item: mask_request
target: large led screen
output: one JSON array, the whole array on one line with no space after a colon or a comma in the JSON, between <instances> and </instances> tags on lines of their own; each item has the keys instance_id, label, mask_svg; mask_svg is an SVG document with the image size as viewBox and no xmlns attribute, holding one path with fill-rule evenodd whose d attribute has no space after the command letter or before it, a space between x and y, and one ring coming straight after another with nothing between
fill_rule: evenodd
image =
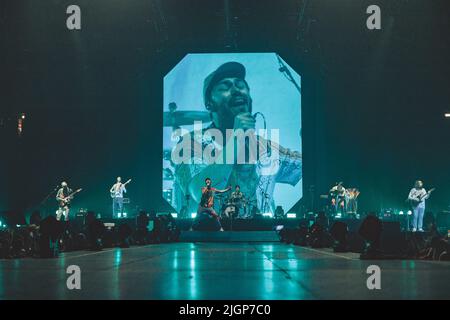
<instances>
[{"instance_id":1,"label":"large led screen","mask_svg":"<svg viewBox=\"0 0 450 320\"><path fill-rule=\"evenodd\" d=\"M163 144L163 197L181 217L188 217L198 209L206 177L211 179L211 186L219 190L232 189L228 192L215 194L214 208L217 213L227 209L232 193L240 189L245 209L240 214L250 217L260 214L274 213L277 207L281 207L286 213L302 196L302 157L300 76L276 53L216 53L212 54L188 54L164 77Z\"/></svg>"}]
</instances>

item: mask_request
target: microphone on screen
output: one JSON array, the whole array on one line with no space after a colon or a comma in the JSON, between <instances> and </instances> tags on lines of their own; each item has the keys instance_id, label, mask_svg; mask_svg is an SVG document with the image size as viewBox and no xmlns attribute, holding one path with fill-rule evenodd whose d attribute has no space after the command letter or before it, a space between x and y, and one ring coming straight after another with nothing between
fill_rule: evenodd
<instances>
[{"instance_id":1,"label":"microphone on screen","mask_svg":"<svg viewBox=\"0 0 450 320\"><path fill-rule=\"evenodd\" d=\"M255 119L255 122L258 115L261 117L262 117L264 126L264 130L266 130L267 126L266 125L266 119L263 113L262 112L258 112L254 113L252 117Z\"/></svg>"}]
</instances>

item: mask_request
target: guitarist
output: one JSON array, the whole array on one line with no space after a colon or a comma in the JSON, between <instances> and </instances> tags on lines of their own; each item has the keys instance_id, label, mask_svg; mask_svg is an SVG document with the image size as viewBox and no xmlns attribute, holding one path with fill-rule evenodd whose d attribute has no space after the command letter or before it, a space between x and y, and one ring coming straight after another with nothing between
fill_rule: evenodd
<instances>
[{"instance_id":1,"label":"guitarist","mask_svg":"<svg viewBox=\"0 0 450 320\"><path fill-rule=\"evenodd\" d=\"M117 177L116 183L111 187L110 191L113 202L112 209L113 207L113 218L119 218L122 216L123 212L123 194L127 192L125 187L126 183L124 185L121 181L121 177Z\"/></svg>"},{"instance_id":2,"label":"guitarist","mask_svg":"<svg viewBox=\"0 0 450 320\"><path fill-rule=\"evenodd\" d=\"M67 182L63 181L61 184L61 187L58 191L56 197L56 201L57 199L59 207L56 213L56 218L59 222L61 219L62 215L64 215L64 221L68 221L69 219L69 212L71 197L68 197L71 195L72 191L68 186Z\"/></svg>"},{"instance_id":3,"label":"guitarist","mask_svg":"<svg viewBox=\"0 0 450 320\"><path fill-rule=\"evenodd\" d=\"M425 200L429 198L430 192L434 190L432 188L428 193L423 187L423 183L421 180L417 180L414 187L410 191L408 196L408 200L409 200L412 206L413 214L413 232L420 231L418 232L423 232L423 220L425 209Z\"/></svg>"}]
</instances>

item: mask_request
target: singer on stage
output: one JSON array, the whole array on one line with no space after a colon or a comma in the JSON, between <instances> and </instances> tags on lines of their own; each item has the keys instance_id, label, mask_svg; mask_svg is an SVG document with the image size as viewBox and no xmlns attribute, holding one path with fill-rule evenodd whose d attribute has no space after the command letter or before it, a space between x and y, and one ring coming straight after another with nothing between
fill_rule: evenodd
<instances>
[{"instance_id":1,"label":"singer on stage","mask_svg":"<svg viewBox=\"0 0 450 320\"><path fill-rule=\"evenodd\" d=\"M275 205L273 194L276 183L284 183L295 186L301 178L302 158L300 152L293 152L273 142L270 146L279 150L278 169L273 175L261 174L265 159L259 158L254 164L220 163L205 164L197 150L202 150L209 145L214 144L224 156L231 154L237 159L239 152L248 152L248 144L239 150L224 138L223 144L218 147L215 140L203 136L200 141L192 134L186 138L192 140L192 144L201 144L200 148L192 147L191 154L193 161L189 164L180 164L176 166L175 172L177 185L197 203L201 201L198 191L203 185L206 177L210 177L214 181L219 181L218 187L224 187L228 185L239 185L249 201L253 201L257 207L258 211L274 211ZM219 130L225 138L226 136L227 129L241 130L255 129L255 118L252 114L253 108L249 85L245 79L246 73L245 67L237 62L228 62L221 65L204 79L203 94L205 108L209 111L212 124L205 130L213 128ZM265 140L270 144L270 140ZM269 94L270 88L267 88Z\"/></svg>"},{"instance_id":2,"label":"singer on stage","mask_svg":"<svg viewBox=\"0 0 450 320\"><path fill-rule=\"evenodd\" d=\"M201 198L199 206L197 211L197 215L200 219L200 215L207 214L215 218L220 226L220 231L224 231L220 223L219 217L213 208L214 204L214 193L223 193L228 191L232 188L230 187L223 190L215 189L217 188L212 187L210 178L205 178L205 186L201 190Z\"/></svg>"}]
</instances>

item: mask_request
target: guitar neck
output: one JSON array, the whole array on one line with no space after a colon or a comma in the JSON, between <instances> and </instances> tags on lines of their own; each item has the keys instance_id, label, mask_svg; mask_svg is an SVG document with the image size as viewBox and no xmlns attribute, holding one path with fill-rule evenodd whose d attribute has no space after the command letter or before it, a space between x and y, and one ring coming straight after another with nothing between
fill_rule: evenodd
<instances>
[{"instance_id":1,"label":"guitar neck","mask_svg":"<svg viewBox=\"0 0 450 320\"><path fill-rule=\"evenodd\" d=\"M429 196L435 189L433 188L431 189L424 195L419 199L424 199L424 198Z\"/></svg>"},{"instance_id":2,"label":"guitar neck","mask_svg":"<svg viewBox=\"0 0 450 320\"><path fill-rule=\"evenodd\" d=\"M81 191L81 189L77 190L69 195L67 198L69 198L73 196Z\"/></svg>"}]
</instances>

